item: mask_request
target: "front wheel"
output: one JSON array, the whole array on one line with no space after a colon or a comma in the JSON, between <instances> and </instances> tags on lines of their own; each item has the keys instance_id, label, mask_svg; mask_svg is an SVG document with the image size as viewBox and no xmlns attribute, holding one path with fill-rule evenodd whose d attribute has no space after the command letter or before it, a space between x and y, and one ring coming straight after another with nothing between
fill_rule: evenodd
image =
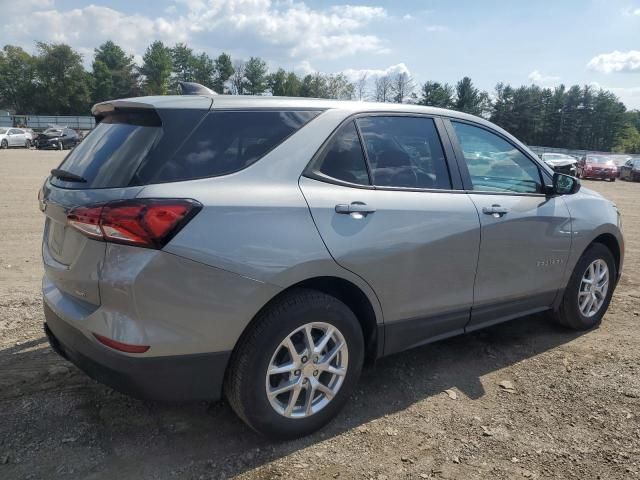
<instances>
[{"instance_id":1,"label":"front wheel","mask_svg":"<svg viewBox=\"0 0 640 480\"><path fill-rule=\"evenodd\" d=\"M262 312L242 338L233 354L225 379L225 395L236 414L256 431L272 438L289 439L307 435L322 427L335 417L348 399L358 380L364 360L364 342L361 328L355 315L345 304L333 297L313 290L299 289L288 293Z\"/></svg>"},{"instance_id":2,"label":"front wheel","mask_svg":"<svg viewBox=\"0 0 640 480\"><path fill-rule=\"evenodd\" d=\"M593 243L584 253L576 265L565 291L559 309L553 313L555 320L562 325L575 330L587 330L599 325L610 303L615 285L617 274L615 261L611 252L607 247L599 243Z\"/></svg>"},{"instance_id":3,"label":"front wheel","mask_svg":"<svg viewBox=\"0 0 640 480\"><path fill-rule=\"evenodd\" d=\"M8 143L6 139L0 142L0 148L5 149L9 148L8 147Z\"/></svg>"}]
</instances>

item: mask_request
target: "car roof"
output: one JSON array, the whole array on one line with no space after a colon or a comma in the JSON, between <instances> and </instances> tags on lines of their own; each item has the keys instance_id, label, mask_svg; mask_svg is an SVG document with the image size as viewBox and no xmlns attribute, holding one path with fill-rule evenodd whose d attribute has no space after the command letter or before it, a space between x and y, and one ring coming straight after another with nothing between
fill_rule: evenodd
<instances>
[{"instance_id":1,"label":"car roof","mask_svg":"<svg viewBox=\"0 0 640 480\"><path fill-rule=\"evenodd\" d=\"M444 116L482 122L487 122L478 117L464 113L440 108L407 104L367 102L309 98L303 97L226 95L207 96L203 95L170 95L166 96L155 96L139 97L107 101L94 105L92 111L94 115L117 108L193 109L211 108L216 109L272 109L276 108L295 109L322 109L344 110L354 113L367 112L417 113Z\"/></svg>"}]
</instances>

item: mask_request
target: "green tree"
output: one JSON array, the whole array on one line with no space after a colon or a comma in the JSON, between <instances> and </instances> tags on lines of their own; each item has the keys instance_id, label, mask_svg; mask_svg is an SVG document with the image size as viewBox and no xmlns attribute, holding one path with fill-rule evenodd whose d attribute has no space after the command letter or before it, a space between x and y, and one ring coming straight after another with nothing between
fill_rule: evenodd
<instances>
[{"instance_id":1,"label":"green tree","mask_svg":"<svg viewBox=\"0 0 640 480\"><path fill-rule=\"evenodd\" d=\"M269 75L267 79L267 83L269 91L275 96L285 96L287 73L284 69L280 68L277 71Z\"/></svg>"},{"instance_id":2,"label":"green tree","mask_svg":"<svg viewBox=\"0 0 640 480\"><path fill-rule=\"evenodd\" d=\"M147 49L143 57L143 64L139 72L145 77L143 86L146 94L151 95L164 95L168 93L170 80L172 69L172 59L171 50L160 41L154 41Z\"/></svg>"},{"instance_id":3,"label":"green tree","mask_svg":"<svg viewBox=\"0 0 640 480\"><path fill-rule=\"evenodd\" d=\"M482 92L474 86L472 81L469 77L465 77L456 84L456 98L453 109L475 115L479 115L483 114L487 106L488 100L488 96L486 92Z\"/></svg>"},{"instance_id":4,"label":"green tree","mask_svg":"<svg viewBox=\"0 0 640 480\"><path fill-rule=\"evenodd\" d=\"M231 56L223 52L214 60L215 71L213 85L214 90L218 93L222 94L225 93L225 83L229 81L234 73L234 69Z\"/></svg>"},{"instance_id":5,"label":"green tree","mask_svg":"<svg viewBox=\"0 0 640 480\"><path fill-rule=\"evenodd\" d=\"M300 93L301 97L322 98L327 98L327 80L325 76L318 72L314 74L308 74L303 78Z\"/></svg>"},{"instance_id":6,"label":"green tree","mask_svg":"<svg viewBox=\"0 0 640 480\"><path fill-rule=\"evenodd\" d=\"M93 74L94 80L93 101L97 102L109 99L133 97L138 96L140 92L139 85L139 80L136 66L132 55L127 55L122 48L112 41L107 41L94 50Z\"/></svg>"},{"instance_id":7,"label":"green tree","mask_svg":"<svg viewBox=\"0 0 640 480\"><path fill-rule=\"evenodd\" d=\"M343 100L350 100L354 97L355 91L355 85L349 81L343 73L326 76L326 96L327 98Z\"/></svg>"},{"instance_id":8,"label":"green tree","mask_svg":"<svg viewBox=\"0 0 640 480\"><path fill-rule=\"evenodd\" d=\"M65 44L52 44L37 42L38 53L37 64L37 113L63 114L88 114L91 102L90 96L92 76L85 71L82 64L82 55L75 51L69 46Z\"/></svg>"},{"instance_id":9,"label":"green tree","mask_svg":"<svg viewBox=\"0 0 640 480\"><path fill-rule=\"evenodd\" d=\"M251 57L245 65L244 80L243 89L246 94L251 95L262 95L267 89L267 75L268 69L265 61L257 57Z\"/></svg>"},{"instance_id":10,"label":"green tree","mask_svg":"<svg viewBox=\"0 0 640 480\"><path fill-rule=\"evenodd\" d=\"M448 84L442 84L438 82L428 81L422 86L421 92L421 96L418 103L421 105L438 107L443 108L451 108L454 104L453 91L453 87Z\"/></svg>"},{"instance_id":11,"label":"green tree","mask_svg":"<svg viewBox=\"0 0 640 480\"><path fill-rule=\"evenodd\" d=\"M172 73L170 90L175 93L180 93L179 83L180 81L190 82L194 82L194 68L195 60L192 49L188 47L183 43L177 43L170 50L172 68Z\"/></svg>"},{"instance_id":12,"label":"green tree","mask_svg":"<svg viewBox=\"0 0 640 480\"><path fill-rule=\"evenodd\" d=\"M36 106L34 96L36 89L36 72L37 59L19 47L9 45L5 45L0 53L0 106L13 110L17 113L28 113L35 112Z\"/></svg>"},{"instance_id":13,"label":"green tree","mask_svg":"<svg viewBox=\"0 0 640 480\"><path fill-rule=\"evenodd\" d=\"M205 53L201 53L201 54L193 58L193 69L192 73L193 77L193 81L201 84L209 88L214 88L214 77L216 71L214 61Z\"/></svg>"}]
</instances>

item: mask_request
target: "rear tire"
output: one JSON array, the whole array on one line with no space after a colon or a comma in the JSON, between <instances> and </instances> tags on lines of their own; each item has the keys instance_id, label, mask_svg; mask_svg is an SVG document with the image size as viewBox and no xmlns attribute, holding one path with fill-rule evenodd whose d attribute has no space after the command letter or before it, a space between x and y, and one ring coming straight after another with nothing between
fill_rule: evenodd
<instances>
[{"instance_id":1,"label":"rear tire","mask_svg":"<svg viewBox=\"0 0 640 480\"><path fill-rule=\"evenodd\" d=\"M254 430L271 438L289 439L307 435L321 428L334 418L347 401L359 379L364 357L364 343L362 331L356 316L345 304L333 297L314 290L296 289L286 294L264 310L240 339L231 359L225 378L224 392L229 403L237 415ZM268 394L283 387L289 387L280 394ZM340 352L327 363L334 350ZM324 337L331 339L322 347ZM273 373L275 368L287 371Z\"/></svg>"},{"instance_id":2,"label":"rear tire","mask_svg":"<svg viewBox=\"0 0 640 480\"><path fill-rule=\"evenodd\" d=\"M593 328L599 325L610 303L617 277L617 271L614 258L610 250L601 243L593 243L583 254L576 266L565 290L558 310L554 312L554 319L560 324L568 328L581 331ZM597 292L597 287L605 280L598 280L599 274L595 275L595 287L591 290L588 278L592 265L596 265L594 272L606 265L607 277L606 291ZM591 298L595 298L598 305L593 305L593 308L586 308Z\"/></svg>"}]
</instances>

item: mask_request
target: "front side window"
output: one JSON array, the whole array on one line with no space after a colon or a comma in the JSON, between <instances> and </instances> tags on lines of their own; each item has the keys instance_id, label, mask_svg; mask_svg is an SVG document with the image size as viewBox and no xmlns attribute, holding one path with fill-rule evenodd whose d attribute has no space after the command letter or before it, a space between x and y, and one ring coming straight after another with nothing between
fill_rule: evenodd
<instances>
[{"instance_id":1,"label":"front side window","mask_svg":"<svg viewBox=\"0 0 640 480\"><path fill-rule=\"evenodd\" d=\"M314 163L312 169L321 174L339 180L350 183L362 185L369 185L370 183L365 160L358 134L354 122L350 121L341 127L331 140L327 147Z\"/></svg>"},{"instance_id":2,"label":"front side window","mask_svg":"<svg viewBox=\"0 0 640 480\"><path fill-rule=\"evenodd\" d=\"M395 187L435 189L451 189L451 183L443 149L433 119L429 118L396 116L375 116L361 118L357 120L362 136L375 185Z\"/></svg>"},{"instance_id":3,"label":"front side window","mask_svg":"<svg viewBox=\"0 0 640 480\"><path fill-rule=\"evenodd\" d=\"M473 190L495 192L530 193L542 193L542 186L540 172L538 166L513 145L499 136L485 129L464 123L452 122L457 137L463 152L464 158L470 174Z\"/></svg>"}]
</instances>

